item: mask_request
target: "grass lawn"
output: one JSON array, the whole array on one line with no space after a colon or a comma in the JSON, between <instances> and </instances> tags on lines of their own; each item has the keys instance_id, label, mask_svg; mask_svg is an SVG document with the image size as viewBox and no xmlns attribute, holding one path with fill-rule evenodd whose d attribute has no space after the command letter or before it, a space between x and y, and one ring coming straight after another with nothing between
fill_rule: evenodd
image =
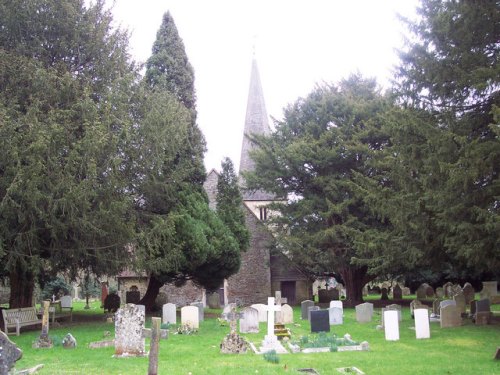
<instances>
[{"instance_id":1,"label":"grass lawn","mask_svg":"<svg viewBox=\"0 0 500 375\"><path fill-rule=\"evenodd\" d=\"M224 355L219 353L219 344L229 331L229 327L220 325L215 317L221 310L206 310L205 315L213 315L200 324L199 334L185 335L170 334L169 339L160 341L159 374L209 375L232 374L300 374L296 369L313 368L323 375L336 373L336 368L354 366L369 374L475 374L486 375L500 374L500 361L494 361L493 356L500 343L500 325L474 326L467 320L463 327L441 329L437 323L431 323L431 339L415 340L415 330L408 329L414 325L407 308L403 308L403 321L400 326L400 340L395 342L385 341L383 331L374 329L380 319L379 308L372 323L357 324L353 308L344 310L344 325L332 327L332 331L339 336L349 333L355 341L369 341L370 352L341 352L306 354L289 354L279 355L280 360L278 364L267 362L260 356L250 353L242 355ZM83 304L77 303L75 307L75 322L71 324L63 322L61 327L51 327L49 336L61 340L68 331L77 339L78 345L77 349L65 349L60 345L50 349L31 349L32 342L39 336L39 329L22 328L20 337L9 336L23 351L23 358L16 363L17 370L44 364L38 374L95 374L147 374L148 358L112 358L115 348L88 349L89 342L113 338L114 324L105 322L102 311L96 301L92 310L83 310ZM288 325L292 332L292 341L310 333L310 324L300 320L300 308L294 308L295 325ZM261 322L260 333L243 335L250 341L259 344L265 335L266 324ZM103 338L106 331L111 331L111 337ZM491 309L500 310L500 305L494 305ZM147 338L146 349L150 345ZM149 315L146 322L151 323Z\"/></svg>"}]
</instances>

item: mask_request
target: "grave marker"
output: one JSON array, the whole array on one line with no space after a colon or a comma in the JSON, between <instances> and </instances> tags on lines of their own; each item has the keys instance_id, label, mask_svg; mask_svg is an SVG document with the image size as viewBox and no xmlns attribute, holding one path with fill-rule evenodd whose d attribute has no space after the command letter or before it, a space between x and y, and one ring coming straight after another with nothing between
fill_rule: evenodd
<instances>
[{"instance_id":1,"label":"grave marker","mask_svg":"<svg viewBox=\"0 0 500 375\"><path fill-rule=\"evenodd\" d=\"M336 307L331 307L328 309L329 315L329 324L332 325L342 325L343 323L343 309Z\"/></svg>"},{"instance_id":2,"label":"grave marker","mask_svg":"<svg viewBox=\"0 0 500 375\"><path fill-rule=\"evenodd\" d=\"M415 321L416 339L425 339L430 338L430 325L429 320L428 309L426 308L422 309L418 308L414 310Z\"/></svg>"},{"instance_id":3,"label":"grave marker","mask_svg":"<svg viewBox=\"0 0 500 375\"><path fill-rule=\"evenodd\" d=\"M145 341L142 334L145 322L145 313L141 308L133 304L126 304L125 306L117 311L115 315L115 357L140 356L145 356Z\"/></svg>"},{"instance_id":4,"label":"grave marker","mask_svg":"<svg viewBox=\"0 0 500 375\"><path fill-rule=\"evenodd\" d=\"M240 320L240 333L259 333L259 311L251 307L247 307L242 310L242 317Z\"/></svg>"},{"instance_id":5,"label":"grave marker","mask_svg":"<svg viewBox=\"0 0 500 375\"><path fill-rule=\"evenodd\" d=\"M310 310L310 314L311 330L312 333L321 332L330 332L329 314L329 310Z\"/></svg>"},{"instance_id":6,"label":"grave marker","mask_svg":"<svg viewBox=\"0 0 500 375\"><path fill-rule=\"evenodd\" d=\"M310 307L314 306L314 302L310 300L306 300L301 302L301 319L304 320L308 319L309 317L308 312L309 314L309 307Z\"/></svg>"},{"instance_id":7,"label":"grave marker","mask_svg":"<svg viewBox=\"0 0 500 375\"><path fill-rule=\"evenodd\" d=\"M355 307L356 313L356 319L358 323L362 323L371 322L373 314L373 304L369 303L362 303L364 304L360 304Z\"/></svg>"},{"instance_id":8,"label":"grave marker","mask_svg":"<svg viewBox=\"0 0 500 375\"><path fill-rule=\"evenodd\" d=\"M443 307L441 307L440 312L440 324L441 328L457 327L462 325L462 321L460 311L457 306L452 304L448 304Z\"/></svg>"},{"instance_id":9,"label":"grave marker","mask_svg":"<svg viewBox=\"0 0 500 375\"><path fill-rule=\"evenodd\" d=\"M18 361L22 356L22 351L18 348L14 342L12 342L4 332L0 331L0 374L10 374L10 370L14 367L16 361Z\"/></svg>"},{"instance_id":10,"label":"grave marker","mask_svg":"<svg viewBox=\"0 0 500 375\"><path fill-rule=\"evenodd\" d=\"M281 308L282 308L282 314L283 324L291 324L294 322L293 315L293 310L291 306L287 304L283 304Z\"/></svg>"},{"instance_id":11,"label":"grave marker","mask_svg":"<svg viewBox=\"0 0 500 375\"><path fill-rule=\"evenodd\" d=\"M202 302L194 302L189 305L194 306L196 306L198 309L199 314L198 319L199 322L204 321L204 306Z\"/></svg>"},{"instance_id":12,"label":"grave marker","mask_svg":"<svg viewBox=\"0 0 500 375\"><path fill-rule=\"evenodd\" d=\"M172 303L167 303L163 305L162 310L162 320L163 324L171 324L175 325L176 323L176 305Z\"/></svg>"},{"instance_id":13,"label":"grave marker","mask_svg":"<svg viewBox=\"0 0 500 375\"><path fill-rule=\"evenodd\" d=\"M185 306L181 308L181 323L183 326L186 325L193 329L198 329L199 327L199 308L196 306L188 305L190 306Z\"/></svg>"},{"instance_id":14,"label":"grave marker","mask_svg":"<svg viewBox=\"0 0 500 375\"><path fill-rule=\"evenodd\" d=\"M157 317L153 317L152 320L150 347L149 358L148 375L158 375L158 364L159 344L160 334L161 319Z\"/></svg>"},{"instance_id":15,"label":"grave marker","mask_svg":"<svg viewBox=\"0 0 500 375\"><path fill-rule=\"evenodd\" d=\"M254 304L250 306L255 309L259 312L259 322L267 322L267 312L266 305L262 304Z\"/></svg>"},{"instance_id":16,"label":"grave marker","mask_svg":"<svg viewBox=\"0 0 500 375\"><path fill-rule=\"evenodd\" d=\"M398 310L387 310L383 312L383 316L385 335L385 339L388 341L395 341L399 340L399 325Z\"/></svg>"}]
</instances>

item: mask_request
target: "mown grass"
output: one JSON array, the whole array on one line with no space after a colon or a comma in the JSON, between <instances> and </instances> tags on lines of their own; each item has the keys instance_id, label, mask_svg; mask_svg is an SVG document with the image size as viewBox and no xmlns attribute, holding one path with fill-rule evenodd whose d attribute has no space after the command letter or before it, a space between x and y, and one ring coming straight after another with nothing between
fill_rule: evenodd
<instances>
[{"instance_id":1,"label":"mown grass","mask_svg":"<svg viewBox=\"0 0 500 375\"><path fill-rule=\"evenodd\" d=\"M431 340L415 340L415 331L410 329L414 325L407 308L403 308L403 321L400 327L400 340L396 342L385 341L383 331L374 329L380 318L380 311L372 323L357 324L353 308L344 311L344 325L332 327L332 331L341 336L348 332L355 341L369 341L370 352L343 352L308 354L292 354L280 355L278 364L267 362L260 356L250 353L242 355L224 355L219 353L220 342L229 331L229 327L220 325L215 316L221 310L206 310L207 315L215 315L201 322L199 333L195 335L170 335L169 339L160 341L159 374L209 375L232 374L291 374L302 368L313 368L323 375L336 373L335 368L355 366L368 374L470 374L492 375L500 373L500 361L493 361L494 352L500 344L500 325L476 326L468 322L462 327L442 330L437 323L431 323ZM39 329L28 330L23 328L20 337L9 336L24 352L22 359L17 362L16 369L22 369L41 364L45 364L39 374L107 374L147 374L148 358L113 358L114 348L88 349L89 342L113 338L114 324L105 322L103 311L94 302L91 310L83 310L82 303L75 306L75 322L71 324L65 323L60 327L51 327L50 336L61 339L70 331L78 341L77 349L65 349L61 346L56 346L52 349L31 349L32 342L39 336ZM311 333L309 323L300 320L300 308L294 308L295 324L287 326L292 330L292 340ZM266 324L261 322L261 333L243 335L250 341L259 345L265 334ZM94 317L95 321L77 322ZM106 331L111 332L111 337L103 337ZM500 305L494 305L493 310L500 310Z\"/></svg>"}]
</instances>

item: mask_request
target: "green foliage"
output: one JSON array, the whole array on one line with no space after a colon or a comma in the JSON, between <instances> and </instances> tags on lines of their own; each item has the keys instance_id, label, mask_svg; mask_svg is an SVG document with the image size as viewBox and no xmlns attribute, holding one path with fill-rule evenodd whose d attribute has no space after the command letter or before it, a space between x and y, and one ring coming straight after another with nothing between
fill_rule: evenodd
<instances>
[{"instance_id":1,"label":"green foliage","mask_svg":"<svg viewBox=\"0 0 500 375\"><path fill-rule=\"evenodd\" d=\"M274 349L269 351L263 354L263 358L268 362L275 364L277 364L280 362L280 358Z\"/></svg>"},{"instance_id":2,"label":"green foliage","mask_svg":"<svg viewBox=\"0 0 500 375\"><path fill-rule=\"evenodd\" d=\"M328 334L324 332L319 332L318 334L305 336L300 337L299 341L293 341L292 343L298 345L302 348L322 348L327 347L331 348L331 351L337 351L338 346L344 346L359 345L359 343L350 339L349 337L340 338L335 334Z\"/></svg>"},{"instance_id":3,"label":"green foliage","mask_svg":"<svg viewBox=\"0 0 500 375\"><path fill-rule=\"evenodd\" d=\"M57 277L50 281L45 284L42 292L42 296L43 300L51 300L53 295L55 295L57 300L62 296L70 294L71 287L62 277Z\"/></svg>"}]
</instances>

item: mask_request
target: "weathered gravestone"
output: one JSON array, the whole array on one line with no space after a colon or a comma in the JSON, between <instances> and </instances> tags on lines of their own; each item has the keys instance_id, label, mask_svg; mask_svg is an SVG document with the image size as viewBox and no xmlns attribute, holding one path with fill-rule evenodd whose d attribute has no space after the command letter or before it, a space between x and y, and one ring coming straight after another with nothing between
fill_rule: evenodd
<instances>
[{"instance_id":1,"label":"weathered gravestone","mask_svg":"<svg viewBox=\"0 0 500 375\"><path fill-rule=\"evenodd\" d=\"M162 310L162 323L165 324L171 324L175 325L176 323L176 305L172 303L167 303L163 305Z\"/></svg>"},{"instance_id":2,"label":"weathered gravestone","mask_svg":"<svg viewBox=\"0 0 500 375\"><path fill-rule=\"evenodd\" d=\"M241 313L236 311L236 304L234 304L229 312L225 313L225 317L230 323L230 333L225 337L220 345L220 349L221 353L228 354L235 354L246 353L247 349L247 343L242 337L237 334L236 330L237 320L240 319L240 331L241 331L244 314L249 312L253 314L254 318L254 325L256 321L258 328L258 311L250 307L249 307L245 313Z\"/></svg>"},{"instance_id":3,"label":"weathered gravestone","mask_svg":"<svg viewBox=\"0 0 500 375\"><path fill-rule=\"evenodd\" d=\"M194 302L189 305L194 306L196 306L198 309L199 314L198 319L199 322L204 321L204 304L201 302Z\"/></svg>"},{"instance_id":4,"label":"weathered gravestone","mask_svg":"<svg viewBox=\"0 0 500 375\"><path fill-rule=\"evenodd\" d=\"M186 326L188 326L193 329L198 329L199 327L199 309L197 306L193 306L189 305L191 306L185 306L181 308L181 325Z\"/></svg>"},{"instance_id":5,"label":"weathered gravestone","mask_svg":"<svg viewBox=\"0 0 500 375\"><path fill-rule=\"evenodd\" d=\"M242 317L240 320L240 333L259 333L259 311L251 307L247 307L242 310Z\"/></svg>"},{"instance_id":6,"label":"weathered gravestone","mask_svg":"<svg viewBox=\"0 0 500 375\"><path fill-rule=\"evenodd\" d=\"M426 291L428 284L424 284L426 283L422 284L421 284L416 291L416 297L418 300L422 300L426 299Z\"/></svg>"},{"instance_id":7,"label":"weathered gravestone","mask_svg":"<svg viewBox=\"0 0 500 375\"><path fill-rule=\"evenodd\" d=\"M496 281L483 281L482 284L482 290L480 291L480 295L482 299L496 296L498 293L498 282Z\"/></svg>"},{"instance_id":8,"label":"weathered gravestone","mask_svg":"<svg viewBox=\"0 0 500 375\"><path fill-rule=\"evenodd\" d=\"M70 333L67 333L69 334L66 334L62 341L62 346L67 349L71 349L76 348L77 344L77 342L74 336Z\"/></svg>"},{"instance_id":9,"label":"weathered gravestone","mask_svg":"<svg viewBox=\"0 0 500 375\"><path fill-rule=\"evenodd\" d=\"M133 304L126 304L125 306L117 311L115 315L115 357L140 356L146 356L145 345L145 340L143 336L143 332L145 323L145 314L143 309Z\"/></svg>"},{"instance_id":10,"label":"weathered gravestone","mask_svg":"<svg viewBox=\"0 0 500 375\"><path fill-rule=\"evenodd\" d=\"M433 302L432 311L435 316L439 316L440 314L440 303L441 301L439 299L435 299Z\"/></svg>"},{"instance_id":11,"label":"weathered gravestone","mask_svg":"<svg viewBox=\"0 0 500 375\"><path fill-rule=\"evenodd\" d=\"M475 291L473 287L469 282L465 283L463 288L462 289L463 294L465 299L465 304L468 305L474 300L475 295Z\"/></svg>"},{"instance_id":12,"label":"weathered gravestone","mask_svg":"<svg viewBox=\"0 0 500 375\"><path fill-rule=\"evenodd\" d=\"M310 310L310 314L311 330L312 333L323 332L330 332L329 314L328 310Z\"/></svg>"},{"instance_id":13,"label":"weathered gravestone","mask_svg":"<svg viewBox=\"0 0 500 375\"><path fill-rule=\"evenodd\" d=\"M382 308L382 325L384 325L384 319L383 321L384 311L394 310L397 311L398 315L398 321L402 321L402 314L401 305L395 304L390 304L392 305L388 305L384 308Z\"/></svg>"},{"instance_id":14,"label":"weathered gravestone","mask_svg":"<svg viewBox=\"0 0 500 375\"><path fill-rule=\"evenodd\" d=\"M160 329L161 323L161 319L157 317L153 317L152 320L151 336L150 343L149 361L148 370L148 375L158 375L158 367L159 345L159 341L161 334Z\"/></svg>"},{"instance_id":15,"label":"weathered gravestone","mask_svg":"<svg viewBox=\"0 0 500 375\"><path fill-rule=\"evenodd\" d=\"M456 305L449 304L441 307L440 312L440 328L446 328L457 327L462 325L462 320L461 316L460 311Z\"/></svg>"},{"instance_id":16,"label":"weathered gravestone","mask_svg":"<svg viewBox=\"0 0 500 375\"><path fill-rule=\"evenodd\" d=\"M309 318L308 317L309 307L310 307L314 306L314 302L309 300L304 300L306 301L302 301L301 306L301 319L305 320Z\"/></svg>"},{"instance_id":17,"label":"weathered gravestone","mask_svg":"<svg viewBox=\"0 0 500 375\"><path fill-rule=\"evenodd\" d=\"M221 307L220 302L220 296L218 292L214 292L212 293L208 293L207 296L207 305L212 309L217 309Z\"/></svg>"},{"instance_id":18,"label":"weathered gravestone","mask_svg":"<svg viewBox=\"0 0 500 375\"><path fill-rule=\"evenodd\" d=\"M331 307L328 309L329 317L329 324L332 325L342 325L343 323L343 309L336 307Z\"/></svg>"},{"instance_id":19,"label":"weathered gravestone","mask_svg":"<svg viewBox=\"0 0 500 375\"><path fill-rule=\"evenodd\" d=\"M452 291L453 283L449 282L448 282L443 285L444 297L444 298L448 298L452 297Z\"/></svg>"},{"instance_id":20,"label":"weathered gravestone","mask_svg":"<svg viewBox=\"0 0 500 375\"><path fill-rule=\"evenodd\" d=\"M385 333L385 339L388 341L395 341L399 340L399 325L398 310L387 310L383 312L384 329Z\"/></svg>"},{"instance_id":21,"label":"weathered gravestone","mask_svg":"<svg viewBox=\"0 0 500 375\"><path fill-rule=\"evenodd\" d=\"M402 299L402 291L401 287L397 284L396 285L393 289L393 298L394 300L398 300Z\"/></svg>"},{"instance_id":22,"label":"weathered gravestone","mask_svg":"<svg viewBox=\"0 0 500 375\"><path fill-rule=\"evenodd\" d=\"M414 310L415 323L416 337L418 339L423 339L430 338L430 325L429 320L428 309L426 308L422 309L418 308Z\"/></svg>"},{"instance_id":23,"label":"weathered gravestone","mask_svg":"<svg viewBox=\"0 0 500 375\"><path fill-rule=\"evenodd\" d=\"M461 292L453 296L453 300L455 301L456 305L459 310L461 315L464 315L466 311L466 305L465 298L464 294L460 291Z\"/></svg>"},{"instance_id":24,"label":"weathered gravestone","mask_svg":"<svg viewBox=\"0 0 500 375\"><path fill-rule=\"evenodd\" d=\"M417 299L418 300L413 300L410 304L410 311L411 317L414 317L414 310L418 308L427 308L427 306L423 304L422 303L421 301Z\"/></svg>"},{"instance_id":25,"label":"weathered gravestone","mask_svg":"<svg viewBox=\"0 0 500 375\"><path fill-rule=\"evenodd\" d=\"M128 304L138 304L140 300L140 292L138 291L128 291L126 292L125 303Z\"/></svg>"},{"instance_id":26,"label":"weathered gravestone","mask_svg":"<svg viewBox=\"0 0 500 375\"><path fill-rule=\"evenodd\" d=\"M381 289L381 300L387 300L389 299L388 294L388 289L384 287L384 288Z\"/></svg>"},{"instance_id":27,"label":"weathered gravestone","mask_svg":"<svg viewBox=\"0 0 500 375\"><path fill-rule=\"evenodd\" d=\"M308 309L308 319L310 323L311 317L311 311L316 311L320 310L320 307L318 306L310 306Z\"/></svg>"},{"instance_id":28,"label":"weathered gravestone","mask_svg":"<svg viewBox=\"0 0 500 375\"><path fill-rule=\"evenodd\" d=\"M365 303L355 306L356 314L356 318L357 322L362 323L371 322L373 315L373 304L371 303Z\"/></svg>"},{"instance_id":29,"label":"weathered gravestone","mask_svg":"<svg viewBox=\"0 0 500 375\"><path fill-rule=\"evenodd\" d=\"M474 319L476 325L485 325L490 323L491 317L491 313L490 300L488 299L481 299L483 300L475 301L475 311L473 315L473 319Z\"/></svg>"},{"instance_id":30,"label":"weathered gravestone","mask_svg":"<svg viewBox=\"0 0 500 375\"><path fill-rule=\"evenodd\" d=\"M445 295L443 287L438 287L437 289L436 287L435 293L437 298L440 299L444 298Z\"/></svg>"},{"instance_id":31,"label":"weathered gravestone","mask_svg":"<svg viewBox=\"0 0 500 375\"><path fill-rule=\"evenodd\" d=\"M22 352L8 337L4 332L0 331L0 375L9 374L14 367L16 361L22 357Z\"/></svg>"},{"instance_id":32,"label":"weathered gravestone","mask_svg":"<svg viewBox=\"0 0 500 375\"><path fill-rule=\"evenodd\" d=\"M254 304L250 306L255 309L259 312L259 322L267 322L267 312L266 305L262 304Z\"/></svg>"},{"instance_id":33,"label":"weathered gravestone","mask_svg":"<svg viewBox=\"0 0 500 375\"><path fill-rule=\"evenodd\" d=\"M475 317L475 324L478 325L486 325L490 324L491 316L491 312L487 312L481 311L483 312L476 312Z\"/></svg>"},{"instance_id":34,"label":"weathered gravestone","mask_svg":"<svg viewBox=\"0 0 500 375\"><path fill-rule=\"evenodd\" d=\"M456 306L456 302L453 300L442 300L444 301L440 301L440 310L445 307L451 305Z\"/></svg>"},{"instance_id":35,"label":"weathered gravestone","mask_svg":"<svg viewBox=\"0 0 500 375\"><path fill-rule=\"evenodd\" d=\"M52 340L49 336L49 315L50 301L46 300L48 301L43 301L43 307L42 326L41 333L38 339L33 342L32 347L35 348L52 348L53 344Z\"/></svg>"},{"instance_id":36,"label":"weathered gravestone","mask_svg":"<svg viewBox=\"0 0 500 375\"><path fill-rule=\"evenodd\" d=\"M284 324L292 324L294 321L293 314L293 310L291 306L287 304L283 304L281 308L283 323Z\"/></svg>"}]
</instances>

